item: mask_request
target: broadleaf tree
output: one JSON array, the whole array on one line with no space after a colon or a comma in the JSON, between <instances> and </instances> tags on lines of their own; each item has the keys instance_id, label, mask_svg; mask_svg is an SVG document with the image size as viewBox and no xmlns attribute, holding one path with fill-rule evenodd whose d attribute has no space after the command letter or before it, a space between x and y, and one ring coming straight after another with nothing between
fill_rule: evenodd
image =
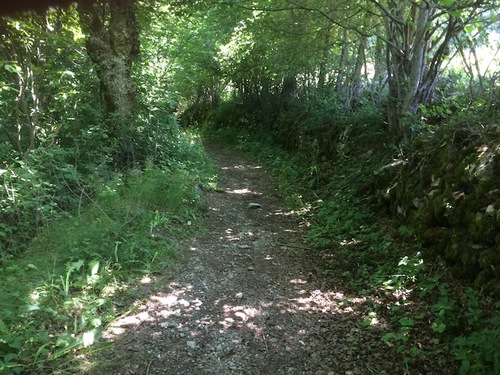
<instances>
[{"instance_id":1,"label":"broadleaf tree","mask_svg":"<svg viewBox=\"0 0 500 375\"><path fill-rule=\"evenodd\" d=\"M120 151L115 158L118 164L130 164L133 160L132 146L128 137L129 132L127 126L133 115L136 102L135 86L132 77L132 65L139 52L139 35L136 17L136 0L112 0L111 1L81 2L78 7L82 29L87 36L86 43L88 54L97 67L97 73L101 83L101 91L105 109L109 116L108 121L108 134L111 139L117 140Z\"/></svg>"}]
</instances>

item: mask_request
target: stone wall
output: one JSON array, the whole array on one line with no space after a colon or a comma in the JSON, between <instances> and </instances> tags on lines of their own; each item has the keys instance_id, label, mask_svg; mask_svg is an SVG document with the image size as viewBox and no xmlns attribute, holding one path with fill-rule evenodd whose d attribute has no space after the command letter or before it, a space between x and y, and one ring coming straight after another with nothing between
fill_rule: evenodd
<instances>
[{"instance_id":1,"label":"stone wall","mask_svg":"<svg viewBox=\"0 0 500 375\"><path fill-rule=\"evenodd\" d=\"M500 133L497 127L484 128L479 126L471 127L463 126L445 129L415 140L414 146L408 159L401 162L398 169L384 193L390 204L392 212L414 228L418 236L423 240L429 256L440 257L448 263L455 276L468 279L485 292L498 295L500 291Z\"/></svg>"}]
</instances>

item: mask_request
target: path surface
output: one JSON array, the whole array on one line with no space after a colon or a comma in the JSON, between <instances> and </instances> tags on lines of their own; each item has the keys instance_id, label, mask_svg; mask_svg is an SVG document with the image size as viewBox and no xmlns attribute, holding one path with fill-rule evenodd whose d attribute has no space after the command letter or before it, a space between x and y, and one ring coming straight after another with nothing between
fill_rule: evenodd
<instances>
[{"instance_id":1,"label":"path surface","mask_svg":"<svg viewBox=\"0 0 500 375\"><path fill-rule=\"evenodd\" d=\"M319 375L404 374L399 362L380 340L384 322L376 322L371 329L362 328L362 322L367 316L367 302L362 298L348 298L341 288L321 283L321 264L315 264L313 254L302 241L303 229L298 221L282 208L285 203L273 192L273 180L264 167L250 161L238 152L210 146L209 150L220 166L220 187L225 193L208 192L210 215L206 222L207 231L185 245L190 254L181 265L164 277L157 280L157 292L150 295L137 311L116 321L105 335L116 343L105 357L114 359L106 368L106 374L219 374L315 374ZM250 210L248 203L259 203L263 208Z\"/></svg>"}]
</instances>

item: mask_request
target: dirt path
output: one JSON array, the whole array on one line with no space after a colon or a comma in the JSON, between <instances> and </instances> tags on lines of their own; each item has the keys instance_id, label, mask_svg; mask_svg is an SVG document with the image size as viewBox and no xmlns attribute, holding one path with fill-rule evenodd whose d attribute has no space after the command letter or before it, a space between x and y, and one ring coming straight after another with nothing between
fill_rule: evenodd
<instances>
[{"instance_id":1,"label":"dirt path","mask_svg":"<svg viewBox=\"0 0 500 375\"><path fill-rule=\"evenodd\" d=\"M240 153L211 146L209 150L220 165L220 187L225 193L207 193L211 215L206 221L207 232L198 236L185 246L191 254L175 271L156 281L159 292L153 294L133 313L116 321L106 334L106 338L116 342L105 357L114 359L105 367L106 374L228 374L318 374L330 375L385 374L404 374L397 360L381 341L383 322L377 322L369 329L361 327L372 301L345 295L340 287L321 285L321 265L314 262L312 253L301 240L303 228L288 212L282 210L283 201L274 194L272 177L263 167L250 161ZM262 208L250 209L248 203L259 203Z\"/></svg>"}]
</instances>

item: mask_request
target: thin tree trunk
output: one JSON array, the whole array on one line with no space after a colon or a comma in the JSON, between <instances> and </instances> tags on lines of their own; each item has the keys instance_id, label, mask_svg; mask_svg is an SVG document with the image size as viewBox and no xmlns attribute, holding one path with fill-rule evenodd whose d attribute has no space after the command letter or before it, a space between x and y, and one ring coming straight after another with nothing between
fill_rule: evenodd
<instances>
[{"instance_id":1,"label":"thin tree trunk","mask_svg":"<svg viewBox=\"0 0 500 375\"><path fill-rule=\"evenodd\" d=\"M330 28L326 28L328 29L323 30L323 48L320 63L318 77L318 87L322 88L325 85L327 76L327 67L328 61L330 57L330 48L331 32Z\"/></svg>"},{"instance_id":2,"label":"thin tree trunk","mask_svg":"<svg viewBox=\"0 0 500 375\"><path fill-rule=\"evenodd\" d=\"M374 68L374 75L373 80L375 84L381 85L384 80L384 75L387 69L385 62L384 55L384 44L383 40L377 36L375 45ZM377 33L379 35L379 27Z\"/></svg>"},{"instance_id":3,"label":"thin tree trunk","mask_svg":"<svg viewBox=\"0 0 500 375\"><path fill-rule=\"evenodd\" d=\"M432 94L440 68L449 49L450 41L460 30L457 18L450 13L447 21L439 27L432 27L432 18L436 10L427 2L391 2L385 7L378 1L372 0L383 11L386 31L387 63L389 90L388 115L388 121L392 131L407 143L411 134L411 127L412 117L418 110L419 104L425 104Z\"/></svg>"},{"instance_id":4,"label":"thin tree trunk","mask_svg":"<svg viewBox=\"0 0 500 375\"><path fill-rule=\"evenodd\" d=\"M362 88L362 70L365 60L365 51L367 43L367 37L361 36L357 52L356 61L353 69L349 92L349 101L348 106L352 108L355 107L361 96Z\"/></svg>"},{"instance_id":5,"label":"thin tree trunk","mask_svg":"<svg viewBox=\"0 0 500 375\"><path fill-rule=\"evenodd\" d=\"M348 30L344 29L342 40L342 45L338 68L337 70L337 74L335 86L335 90L338 94L342 93L344 86L345 76L344 72L347 64L347 59L349 42L348 37Z\"/></svg>"}]
</instances>

